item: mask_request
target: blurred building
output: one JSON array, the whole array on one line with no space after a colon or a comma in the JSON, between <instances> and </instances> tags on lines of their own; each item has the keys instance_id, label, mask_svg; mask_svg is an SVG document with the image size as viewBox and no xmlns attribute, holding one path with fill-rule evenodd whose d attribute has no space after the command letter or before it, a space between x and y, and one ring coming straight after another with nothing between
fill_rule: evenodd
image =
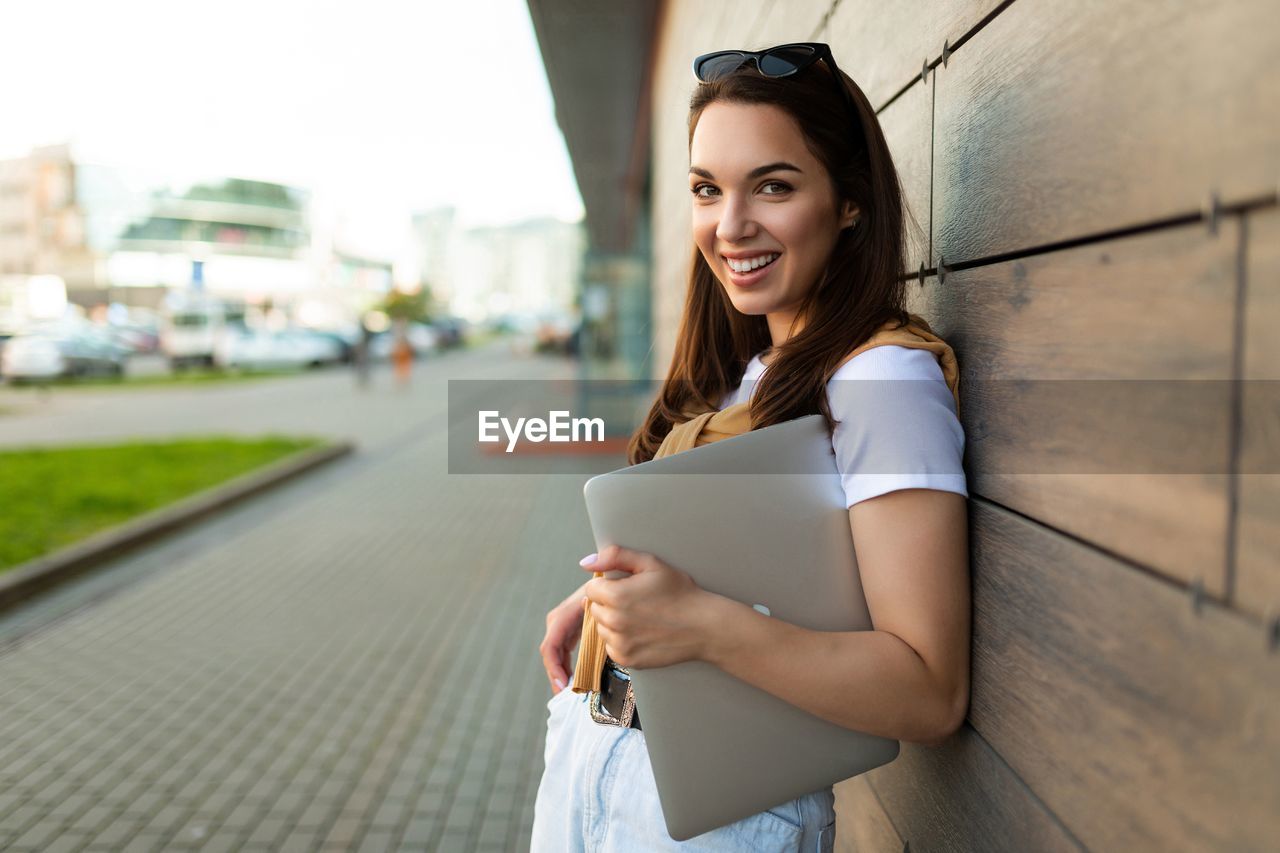
<instances>
[{"instance_id":1,"label":"blurred building","mask_svg":"<svg viewBox=\"0 0 1280 853\"><path fill-rule=\"evenodd\" d=\"M85 284L92 281L93 263L86 241L85 213L76 194L76 171L67 145L36 148L28 157L0 161L0 276L54 274L61 275L68 283Z\"/></svg>"},{"instance_id":2,"label":"blurred building","mask_svg":"<svg viewBox=\"0 0 1280 853\"><path fill-rule=\"evenodd\" d=\"M194 185L182 193L156 193L151 199L147 215L125 227L106 258L104 285L113 288L183 287L255 301L269 298L279 302L310 288L316 283L310 255L311 244L307 216L308 195L302 190L274 183L231 178L218 183Z\"/></svg>"},{"instance_id":3,"label":"blurred building","mask_svg":"<svg viewBox=\"0 0 1280 853\"><path fill-rule=\"evenodd\" d=\"M0 162L0 277L15 288L23 277L54 274L65 280L68 300L87 307L108 303L159 307L169 292L193 291L291 310L319 325L337 326L350 321L391 288L391 261L344 250L332 233L316 238L310 223L310 193L304 189L266 181L231 178L200 183L178 191L149 184L129 172L102 165L77 163L67 144L34 149L29 156Z\"/></svg>"},{"instance_id":4,"label":"blurred building","mask_svg":"<svg viewBox=\"0 0 1280 853\"><path fill-rule=\"evenodd\" d=\"M447 308L451 304L454 293L454 266L459 238L455 208L448 206L417 213L412 218L413 247L411 252L418 280L429 289L432 299L438 308Z\"/></svg>"},{"instance_id":5,"label":"blurred building","mask_svg":"<svg viewBox=\"0 0 1280 853\"><path fill-rule=\"evenodd\" d=\"M656 370L650 359L652 327L650 317L650 93L654 71L651 60L659 4L653 0L605 5L587 0L529 0L528 4L555 103L556 117L564 136L586 211L586 249L578 285L585 323L581 350L611 375L647 376Z\"/></svg>"},{"instance_id":6,"label":"blurred building","mask_svg":"<svg viewBox=\"0 0 1280 853\"><path fill-rule=\"evenodd\" d=\"M565 310L573 305L582 266L583 246L581 225L544 217L507 225L473 228L462 232L459 257L453 275L451 307L457 314L475 319L493 315L512 314L525 315Z\"/></svg>"},{"instance_id":7,"label":"blurred building","mask_svg":"<svg viewBox=\"0 0 1280 853\"><path fill-rule=\"evenodd\" d=\"M582 223L567 223L552 217L540 217L504 225L459 229L453 209L445 207L414 216L415 260L422 282L439 308L476 322L501 315L535 315L569 312L577 300L582 273L585 241Z\"/></svg>"}]
</instances>

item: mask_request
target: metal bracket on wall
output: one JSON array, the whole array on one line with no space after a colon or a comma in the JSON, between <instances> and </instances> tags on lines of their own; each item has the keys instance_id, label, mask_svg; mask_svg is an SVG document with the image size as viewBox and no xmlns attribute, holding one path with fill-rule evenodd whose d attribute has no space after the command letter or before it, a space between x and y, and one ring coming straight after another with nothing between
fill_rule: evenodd
<instances>
[{"instance_id":1,"label":"metal bracket on wall","mask_svg":"<svg viewBox=\"0 0 1280 853\"><path fill-rule=\"evenodd\" d=\"M929 67L927 56L923 61L922 67L921 78L921 84L927 83L927 78Z\"/></svg>"},{"instance_id":2,"label":"metal bracket on wall","mask_svg":"<svg viewBox=\"0 0 1280 853\"><path fill-rule=\"evenodd\" d=\"M944 67L946 66L951 52L949 45L949 40L944 40L944 44L941 56Z\"/></svg>"},{"instance_id":3,"label":"metal bracket on wall","mask_svg":"<svg viewBox=\"0 0 1280 853\"><path fill-rule=\"evenodd\" d=\"M1208 231L1209 235L1216 236L1218 232L1218 224L1222 213L1221 201L1216 191L1211 191L1208 200L1202 213L1207 223Z\"/></svg>"},{"instance_id":4,"label":"metal bracket on wall","mask_svg":"<svg viewBox=\"0 0 1280 853\"><path fill-rule=\"evenodd\" d=\"M918 278L920 286L923 286L925 281L926 273L925 274L926 267L925 263L921 262L919 266L918 274Z\"/></svg>"},{"instance_id":5,"label":"metal bracket on wall","mask_svg":"<svg viewBox=\"0 0 1280 853\"><path fill-rule=\"evenodd\" d=\"M938 280L940 284L944 284L948 270L945 265L945 258L939 255L937 271Z\"/></svg>"},{"instance_id":6,"label":"metal bracket on wall","mask_svg":"<svg viewBox=\"0 0 1280 853\"><path fill-rule=\"evenodd\" d=\"M1197 577L1192 580L1189 591L1191 596L1192 612L1198 615L1201 613L1205 596L1203 579Z\"/></svg>"}]
</instances>

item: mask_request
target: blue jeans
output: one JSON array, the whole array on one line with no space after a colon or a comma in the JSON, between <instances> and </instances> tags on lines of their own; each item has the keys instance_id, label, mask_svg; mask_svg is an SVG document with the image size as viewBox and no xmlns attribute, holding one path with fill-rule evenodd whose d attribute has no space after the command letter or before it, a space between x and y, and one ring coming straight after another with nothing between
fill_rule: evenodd
<instances>
[{"instance_id":1,"label":"blue jeans","mask_svg":"<svg viewBox=\"0 0 1280 853\"><path fill-rule=\"evenodd\" d=\"M547 701L549 715L545 749L545 769L537 792L530 853L566 853L570 851L618 853L676 850L681 851L787 853L832 853L835 834L834 794L830 786L682 842L673 841L667 832L642 730L597 724L590 718L587 693L577 694L567 687Z\"/></svg>"}]
</instances>

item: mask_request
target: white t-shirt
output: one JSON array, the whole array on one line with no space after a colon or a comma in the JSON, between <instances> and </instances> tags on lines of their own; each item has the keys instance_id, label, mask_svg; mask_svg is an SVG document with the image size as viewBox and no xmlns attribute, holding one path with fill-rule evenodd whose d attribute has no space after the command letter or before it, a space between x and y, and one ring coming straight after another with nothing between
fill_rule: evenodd
<instances>
[{"instance_id":1,"label":"white t-shirt","mask_svg":"<svg viewBox=\"0 0 1280 853\"><path fill-rule=\"evenodd\" d=\"M927 488L969 495L962 463L965 443L964 430L956 414L954 398L946 383L936 356L928 350L884 344L864 351L840 367L827 384L828 405L837 424L831 438L848 506L901 488ZM720 409L748 399L765 368L758 354L747 365L741 385L725 397Z\"/></svg>"}]
</instances>

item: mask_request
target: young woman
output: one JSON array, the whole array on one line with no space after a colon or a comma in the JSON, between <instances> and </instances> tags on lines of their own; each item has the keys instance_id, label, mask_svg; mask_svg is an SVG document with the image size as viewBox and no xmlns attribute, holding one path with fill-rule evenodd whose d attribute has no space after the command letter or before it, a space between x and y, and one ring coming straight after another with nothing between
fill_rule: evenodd
<instances>
[{"instance_id":1,"label":"young woman","mask_svg":"<svg viewBox=\"0 0 1280 853\"><path fill-rule=\"evenodd\" d=\"M552 690L543 775L536 800L532 850L830 850L834 840L834 796L829 787L679 844L667 836L641 728L599 724L588 711L589 694L570 689L570 655L580 637L587 601L612 666L647 668L700 659L839 726L903 741L938 743L962 725L968 703L970 622L964 436L958 417L956 364L952 349L904 307L903 212L899 182L875 114L860 89L836 67L825 44L708 54L694 63L699 77L689 114L690 187L696 252L673 361L661 393L628 448L631 465L651 459L693 414L740 407L753 429L819 412L827 418L842 479L860 572L874 630L819 633L792 625L700 588L682 569L649 554L611 546L583 560L587 572L627 571L625 578L591 578L549 613L540 650ZM921 380L860 383L864 379Z\"/></svg>"}]
</instances>

